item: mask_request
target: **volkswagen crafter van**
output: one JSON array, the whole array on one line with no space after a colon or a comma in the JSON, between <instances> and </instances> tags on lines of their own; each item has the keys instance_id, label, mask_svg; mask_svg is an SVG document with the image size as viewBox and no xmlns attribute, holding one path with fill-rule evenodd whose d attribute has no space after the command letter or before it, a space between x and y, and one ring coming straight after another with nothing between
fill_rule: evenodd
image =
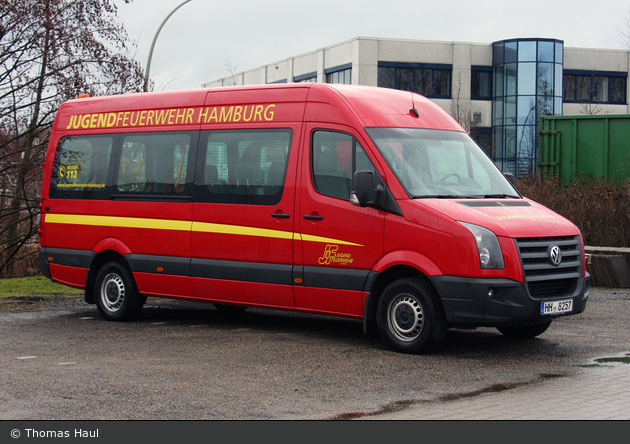
<instances>
[{"instance_id":1,"label":"volkswagen crafter van","mask_svg":"<svg viewBox=\"0 0 630 444\"><path fill-rule=\"evenodd\" d=\"M421 353L441 342L448 328L496 327L504 335L527 338L542 334L556 318L584 311L590 287L580 230L568 220L521 194L454 119L431 101L410 92L372 87L323 84L282 84L79 98L62 104L55 118L45 163L41 205L40 258L42 273L56 282L81 289L107 320L126 320L137 316L148 296L209 301L222 310L240 310L251 307L298 311L362 319L366 332L376 328L390 347L401 352Z\"/></svg>"}]
</instances>

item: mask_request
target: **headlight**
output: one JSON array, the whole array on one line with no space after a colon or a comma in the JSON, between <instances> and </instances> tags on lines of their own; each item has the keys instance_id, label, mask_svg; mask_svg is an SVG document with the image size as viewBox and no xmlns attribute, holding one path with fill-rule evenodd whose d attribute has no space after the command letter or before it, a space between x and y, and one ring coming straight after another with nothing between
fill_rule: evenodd
<instances>
[{"instance_id":1,"label":"headlight","mask_svg":"<svg viewBox=\"0 0 630 444\"><path fill-rule=\"evenodd\" d=\"M471 231L475 239L479 255L480 263L482 269L504 269L504 263L501 249L497 237L492 231L480 226L463 222L458 222Z\"/></svg>"}]
</instances>

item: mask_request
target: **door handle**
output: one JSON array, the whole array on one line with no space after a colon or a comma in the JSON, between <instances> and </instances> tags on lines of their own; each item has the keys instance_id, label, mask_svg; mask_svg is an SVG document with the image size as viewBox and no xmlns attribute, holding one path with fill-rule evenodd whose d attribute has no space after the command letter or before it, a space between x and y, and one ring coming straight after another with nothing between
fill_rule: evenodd
<instances>
[{"instance_id":1,"label":"door handle","mask_svg":"<svg viewBox=\"0 0 630 444\"><path fill-rule=\"evenodd\" d=\"M283 219L290 218L290 214L282 213L272 213L271 216L277 218L281 218Z\"/></svg>"},{"instance_id":2,"label":"door handle","mask_svg":"<svg viewBox=\"0 0 630 444\"><path fill-rule=\"evenodd\" d=\"M309 220L322 220L323 218L322 216L310 215L303 215L304 219Z\"/></svg>"}]
</instances>

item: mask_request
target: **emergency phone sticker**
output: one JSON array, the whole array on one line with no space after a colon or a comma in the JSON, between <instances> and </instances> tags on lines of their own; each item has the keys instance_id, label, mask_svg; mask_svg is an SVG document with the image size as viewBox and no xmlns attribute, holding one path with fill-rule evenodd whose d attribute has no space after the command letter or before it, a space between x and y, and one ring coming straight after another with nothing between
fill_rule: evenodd
<instances>
[{"instance_id":1,"label":"emergency phone sticker","mask_svg":"<svg viewBox=\"0 0 630 444\"><path fill-rule=\"evenodd\" d=\"M63 164L58 167L57 172L57 182L53 185L59 188L75 189L96 188L105 188L105 183L85 183L86 176L89 176L90 168L81 163L82 164Z\"/></svg>"},{"instance_id":2,"label":"emergency phone sticker","mask_svg":"<svg viewBox=\"0 0 630 444\"><path fill-rule=\"evenodd\" d=\"M61 179L77 179L80 168L78 165L60 165L58 173L58 177Z\"/></svg>"}]
</instances>

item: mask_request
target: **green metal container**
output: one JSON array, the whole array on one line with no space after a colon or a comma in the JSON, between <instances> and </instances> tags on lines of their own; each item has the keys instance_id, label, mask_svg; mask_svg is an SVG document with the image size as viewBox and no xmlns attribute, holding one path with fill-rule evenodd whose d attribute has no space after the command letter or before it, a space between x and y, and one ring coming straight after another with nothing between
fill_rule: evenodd
<instances>
[{"instance_id":1,"label":"green metal container","mask_svg":"<svg viewBox=\"0 0 630 444\"><path fill-rule=\"evenodd\" d=\"M580 174L591 174L598 178L609 179L613 178L620 179L630 178L630 114L618 115L558 116L545 116L541 118L538 133L539 138L538 151L538 172L549 175L557 175L564 184Z\"/></svg>"}]
</instances>

